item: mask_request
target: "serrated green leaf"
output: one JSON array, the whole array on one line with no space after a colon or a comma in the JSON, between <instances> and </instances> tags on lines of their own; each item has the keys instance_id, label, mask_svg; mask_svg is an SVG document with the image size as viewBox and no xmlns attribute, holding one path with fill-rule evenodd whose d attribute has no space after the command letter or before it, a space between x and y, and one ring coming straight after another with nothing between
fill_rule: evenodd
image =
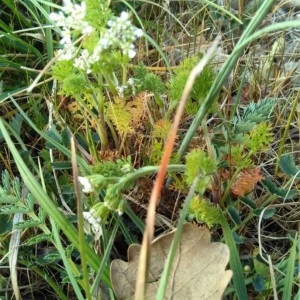
<instances>
[{"instance_id":1,"label":"serrated green leaf","mask_svg":"<svg viewBox=\"0 0 300 300\"><path fill-rule=\"evenodd\" d=\"M50 241L51 239L51 235L49 234L38 234L40 235L33 236L33 237L28 239L24 244L28 246L33 245L35 245L44 241Z\"/></svg>"},{"instance_id":2,"label":"serrated green leaf","mask_svg":"<svg viewBox=\"0 0 300 300\"><path fill-rule=\"evenodd\" d=\"M44 259L48 261L49 262L53 262L53 263L58 261L61 260L61 256L59 252L55 251L56 252L52 252L44 256Z\"/></svg>"},{"instance_id":3,"label":"serrated green leaf","mask_svg":"<svg viewBox=\"0 0 300 300\"><path fill-rule=\"evenodd\" d=\"M33 209L35 201L34 197L30 194L29 193L25 199L26 206L27 206L30 211L33 211Z\"/></svg>"},{"instance_id":4,"label":"serrated green leaf","mask_svg":"<svg viewBox=\"0 0 300 300\"><path fill-rule=\"evenodd\" d=\"M294 159L292 155L287 154L280 157L279 164L279 165L281 169L286 175L295 177L300 178L300 170L296 165Z\"/></svg>"},{"instance_id":5,"label":"serrated green leaf","mask_svg":"<svg viewBox=\"0 0 300 300\"><path fill-rule=\"evenodd\" d=\"M22 124L23 124L23 120L24 120L21 114L19 113L17 113L11 120L9 123L9 124L14 131L19 135L20 135Z\"/></svg>"},{"instance_id":6,"label":"serrated green leaf","mask_svg":"<svg viewBox=\"0 0 300 300\"><path fill-rule=\"evenodd\" d=\"M6 205L2 206L0 210L1 214L8 214L23 213L27 213L28 211L28 209L24 207L21 207L9 205Z\"/></svg>"},{"instance_id":7,"label":"serrated green leaf","mask_svg":"<svg viewBox=\"0 0 300 300\"><path fill-rule=\"evenodd\" d=\"M12 185L13 189L15 192L15 194L21 198L21 185L20 178L16 177L12 180Z\"/></svg>"},{"instance_id":8,"label":"serrated green leaf","mask_svg":"<svg viewBox=\"0 0 300 300\"><path fill-rule=\"evenodd\" d=\"M38 213L39 220L40 218L41 223L44 223L46 218L47 214L43 208L42 210L41 206Z\"/></svg>"},{"instance_id":9,"label":"serrated green leaf","mask_svg":"<svg viewBox=\"0 0 300 300\"><path fill-rule=\"evenodd\" d=\"M236 126L236 132L239 134L246 133L253 129L255 127L256 123L251 121L243 121L239 123Z\"/></svg>"},{"instance_id":10,"label":"serrated green leaf","mask_svg":"<svg viewBox=\"0 0 300 300\"><path fill-rule=\"evenodd\" d=\"M4 194L4 193L2 194L0 190L0 203L16 203L19 199L17 197L10 195Z\"/></svg>"},{"instance_id":11,"label":"serrated green leaf","mask_svg":"<svg viewBox=\"0 0 300 300\"><path fill-rule=\"evenodd\" d=\"M276 195L280 197L281 198L287 199L291 199L298 195L298 192L295 190L286 190L278 187L269 179L263 179L261 182L263 185L272 195Z\"/></svg>"},{"instance_id":12,"label":"serrated green leaf","mask_svg":"<svg viewBox=\"0 0 300 300\"><path fill-rule=\"evenodd\" d=\"M40 256L36 258L35 261L30 264L30 266L31 268L43 266L52 265L53 263L57 263L58 259L53 257L53 258L45 256Z\"/></svg>"},{"instance_id":13,"label":"serrated green leaf","mask_svg":"<svg viewBox=\"0 0 300 300\"><path fill-rule=\"evenodd\" d=\"M45 135L46 140L48 139L46 138L50 138L50 139L61 144L61 136L57 130L56 130L55 126L52 126L50 130L46 131L45 133L46 137ZM47 141L46 141L45 145L48 149L50 149L54 148L53 144Z\"/></svg>"},{"instance_id":14,"label":"serrated green leaf","mask_svg":"<svg viewBox=\"0 0 300 300\"><path fill-rule=\"evenodd\" d=\"M32 227L37 227L42 223L39 221L31 220L27 220L25 221L16 223L15 226L16 229L24 229Z\"/></svg>"},{"instance_id":15,"label":"serrated green leaf","mask_svg":"<svg viewBox=\"0 0 300 300\"><path fill-rule=\"evenodd\" d=\"M10 191L10 175L8 171L6 170L5 169L2 173L2 186L5 191L6 189L6 193L8 191Z\"/></svg>"},{"instance_id":16,"label":"serrated green leaf","mask_svg":"<svg viewBox=\"0 0 300 300\"><path fill-rule=\"evenodd\" d=\"M68 245L66 249L66 253L65 253L67 258L70 258L71 257L74 250L76 249L73 244L69 244L71 245Z\"/></svg>"}]
</instances>

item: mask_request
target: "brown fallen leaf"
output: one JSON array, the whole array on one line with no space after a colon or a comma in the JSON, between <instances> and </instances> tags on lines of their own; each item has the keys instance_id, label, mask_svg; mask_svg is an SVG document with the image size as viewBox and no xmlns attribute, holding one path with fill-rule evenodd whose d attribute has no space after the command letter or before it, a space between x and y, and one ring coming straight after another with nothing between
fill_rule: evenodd
<instances>
[{"instance_id":1,"label":"brown fallen leaf","mask_svg":"<svg viewBox=\"0 0 300 300\"><path fill-rule=\"evenodd\" d=\"M180 300L184 299L188 300L209 299L214 300L221 299L223 293L231 278L232 274L230 270L225 270L229 260L229 249L225 244L219 243L210 243L211 237L208 229L198 227L189 223L184 225L178 250L175 256L169 279L168 286L166 290L165 299ZM136 279L140 249L140 245L132 244L128 249L128 263L118 259L111 262L111 278L115 294L118 300L134 299ZM160 237L153 241L150 260L147 277L146 295L146 299L154 299L159 285L159 281L164 268L165 261L174 236L174 231L170 233Z\"/></svg>"}]
</instances>

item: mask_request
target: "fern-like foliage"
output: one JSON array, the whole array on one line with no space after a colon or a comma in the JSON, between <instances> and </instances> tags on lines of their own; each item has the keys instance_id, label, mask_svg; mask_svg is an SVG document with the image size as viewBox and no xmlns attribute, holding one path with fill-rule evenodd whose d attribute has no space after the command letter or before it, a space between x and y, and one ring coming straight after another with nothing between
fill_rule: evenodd
<instances>
[{"instance_id":1,"label":"fern-like foliage","mask_svg":"<svg viewBox=\"0 0 300 300\"><path fill-rule=\"evenodd\" d=\"M60 61L54 65L52 67L51 73L55 79L56 79L60 82L61 82L71 74L75 73L74 72L73 62L70 60L62 60Z\"/></svg>"},{"instance_id":2,"label":"fern-like foliage","mask_svg":"<svg viewBox=\"0 0 300 300\"><path fill-rule=\"evenodd\" d=\"M130 100L126 102L122 99L115 97L115 101L107 104L105 113L107 118L113 123L118 133L121 137L136 132L136 128L143 122L145 110L145 102L147 101L147 97L145 93L140 93L135 96Z\"/></svg>"},{"instance_id":3,"label":"fern-like foliage","mask_svg":"<svg viewBox=\"0 0 300 300\"><path fill-rule=\"evenodd\" d=\"M34 208L35 200L33 196L29 193L24 197L22 194L22 187L20 179L17 177L11 178L8 171L4 170L2 173L2 181L0 185L0 215L11 215L19 213L27 215L28 219L18 223L14 224L15 229L26 229L32 227L40 227L44 225L46 216L41 207L40 209L39 207L38 214L35 213Z\"/></svg>"},{"instance_id":4,"label":"fern-like foliage","mask_svg":"<svg viewBox=\"0 0 300 300\"><path fill-rule=\"evenodd\" d=\"M152 141L150 149L149 158L150 156L150 163L156 165L161 161L161 158L163 154L164 146L169 134L172 123L167 119L161 119L157 121L156 121L153 127L153 131L151 133Z\"/></svg>"},{"instance_id":5,"label":"fern-like foliage","mask_svg":"<svg viewBox=\"0 0 300 300\"><path fill-rule=\"evenodd\" d=\"M240 145L236 146L234 146L231 148L230 157L230 164L240 169L248 168L253 167L253 162L251 158L252 157L249 157L248 153L243 151L243 147Z\"/></svg>"},{"instance_id":6,"label":"fern-like foliage","mask_svg":"<svg viewBox=\"0 0 300 300\"><path fill-rule=\"evenodd\" d=\"M160 163L164 148L164 142L155 138L152 142L150 151L149 156L150 160L150 164L157 165Z\"/></svg>"},{"instance_id":7,"label":"fern-like foliage","mask_svg":"<svg viewBox=\"0 0 300 300\"><path fill-rule=\"evenodd\" d=\"M156 98L160 98L160 97L163 93L165 89L164 83L163 82L161 78L155 74L148 71L144 65L140 65L135 69L134 73L136 80L140 83L139 86L139 90L141 91L145 91L152 92Z\"/></svg>"},{"instance_id":8,"label":"fern-like foliage","mask_svg":"<svg viewBox=\"0 0 300 300\"><path fill-rule=\"evenodd\" d=\"M195 81L193 88L191 92L189 101L188 101L185 109L187 114L192 115L196 114L201 104L211 87L215 76L214 70L211 65L207 65ZM182 93L186 83L189 75L191 71L202 57L202 53L198 56L190 57L184 60L174 72L175 76L171 80L169 86L169 96L171 100L176 103L181 99Z\"/></svg>"},{"instance_id":9,"label":"fern-like foliage","mask_svg":"<svg viewBox=\"0 0 300 300\"><path fill-rule=\"evenodd\" d=\"M114 102L116 103L108 103L106 110L106 117L109 118L114 125L116 129L120 136L124 136L127 134L133 133L134 129L130 126L131 122L131 115L126 106L124 102L122 102L118 100Z\"/></svg>"},{"instance_id":10,"label":"fern-like foliage","mask_svg":"<svg viewBox=\"0 0 300 300\"><path fill-rule=\"evenodd\" d=\"M185 179L188 185L192 185L195 178L199 175L201 175L197 188L198 192L203 193L208 186L211 180L211 175L217 170L217 165L216 161L209 157L203 150L199 149L194 149L186 155L186 164Z\"/></svg>"},{"instance_id":11,"label":"fern-like foliage","mask_svg":"<svg viewBox=\"0 0 300 300\"><path fill-rule=\"evenodd\" d=\"M145 116L145 108L149 99L149 93L145 92L140 92L131 99L132 100L127 101L125 106L126 110L130 113L131 117L131 125L134 130L138 127L144 122Z\"/></svg>"},{"instance_id":12,"label":"fern-like foliage","mask_svg":"<svg viewBox=\"0 0 300 300\"><path fill-rule=\"evenodd\" d=\"M272 112L276 103L275 99L267 98L256 103L252 102L244 109L244 114L240 117L234 117L233 122L233 129L223 128L223 133L229 145L219 148L220 152L226 155L231 165L236 167L241 170L243 169L254 168L254 164L252 160L252 156L258 153L260 153L269 149L274 139L274 136L272 132L272 125L269 121L272 115Z\"/></svg>"},{"instance_id":13,"label":"fern-like foliage","mask_svg":"<svg viewBox=\"0 0 300 300\"><path fill-rule=\"evenodd\" d=\"M189 216L195 218L198 223L204 223L211 227L214 225L219 224L221 218L220 217L221 212L220 209L215 206L214 206L205 199L201 197L197 196L195 196L191 201L191 203L189 209Z\"/></svg>"},{"instance_id":14,"label":"fern-like foliage","mask_svg":"<svg viewBox=\"0 0 300 300\"><path fill-rule=\"evenodd\" d=\"M258 153L263 151L267 151L270 147L274 139L274 136L272 132L272 126L270 122L261 122L261 123L254 127L246 136L246 140L245 147L251 151L251 153Z\"/></svg>"},{"instance_id":15,"label":"fern-like foliage","mask_svg":"<svg viewBox=\"0 0 300 300\"><path fill-rule=\"evenodd\" d=\"M159 138L165 140L167 139L171 128L172 123L167 119L161 119L157 121L156 121L153 127L153 130L151 136L155 138Z\"/></svg>"}]
</instances>

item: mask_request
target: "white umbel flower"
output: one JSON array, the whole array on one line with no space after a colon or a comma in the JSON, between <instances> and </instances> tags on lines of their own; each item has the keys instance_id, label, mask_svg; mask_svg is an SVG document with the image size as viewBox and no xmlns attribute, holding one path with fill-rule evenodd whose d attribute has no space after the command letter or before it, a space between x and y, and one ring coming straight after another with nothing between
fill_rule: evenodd
<instances>
[{"instance_id":1,"label":"white umbel flower","mask_svg":"<svg viewBox=\"0 0 300 300\"><path fill-rule=\"evenodd\" d=\"M87 177L83 177L79 176L78 179L79 183L83 186L82 192L85 193L90 193L94 191L94 190L88 178Z\"/></svg>"},{"instance_id":2,"label":"white umbel flower","mask_svg":"<svg viewBox=\"0 0 300 300\"><path fill-rule=\"evenodd\" d=\"M95 218L93 215L93 210L89 210L91 211L87 211L83 212L83 216L85 220L89 223L94 234L96 240L100 238L101 235L102 237L103 231L102 233L101 218L99 217Z\"/></svg>"},{"instance_id":3,"label":"white umbel flower","mask_svg":"<svg viewBox=\"0 0 300 300\"><path fill-rule=\"evenodd\" d=\"M126 56L131 59L135 57L137 52L136 51L134 45L135 40L143 35L143 31L131 24L130 16L127 12L123 12L117 17L112 17L112 19L107 22L107 27L100 33L98 42L94 49L90 51L90 55L87 50L80 51L76 51L74 45L72 45L72 32L79 31L84 35L90 35L97 28L92 27L85 19L87 9L84 0L79 4L73 4L71 0L63 0L63 4L62 11L50 14L50 19L55 22L57 26L61 27L61 39L60 44L62 44L64 48L60 52L59 60L70 60L75 58L79 52L79 57L75 59L74 66L88 74L92 72L93 65L100 60L102 52L107 50L111 51L115 50L119 50Z\"/></svg>"}]
</instances>

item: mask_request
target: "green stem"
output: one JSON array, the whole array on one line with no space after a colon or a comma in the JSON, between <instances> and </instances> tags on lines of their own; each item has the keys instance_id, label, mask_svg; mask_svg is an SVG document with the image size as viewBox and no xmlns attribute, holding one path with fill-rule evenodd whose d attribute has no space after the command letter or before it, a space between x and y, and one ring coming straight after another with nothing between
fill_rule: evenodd
<instances>
[{"instance_id":1,"label":"green stem","mask_svg":"<svg viewBox=\"0 0 300 300\"><path fill-rule=\"evenodd\" d=\"M229 183L227 185L225 192L223 194L222 198L220 202L220 205L223 209L225 206L226 200L228 199L229 195L230 192L234 181L240 172L241 170L242 169L238 168L230 179Z\"/></svg>"},{"instance_id":2,"label":"green stem","mask_svg":"<svg viewBox=\"0 0 300 300\"><path fill-rule=\"evenodd\" d=\"M106 74L105 77L106 84L108 85L108 88L111 93L115 96L119 95L118 94L118 92L117 92L113 78L113 76L109 74ZM125 82L124 86L126 84Z\"/></svg>"},{"instance_id":3,"label":"green stem","mask_svg":"<svg viewBox=\"0 0 300 300\"><path fill-rule=\"evenodd\" d=\"M133 172L129 173L122 177L121 177L119 181L116 185L120 187L121 189L125 186L126 186L130 183L144 176L151 175L159 171L159 166L147 166L136 170ZM170 165L166 168L168 172L183 172L187 169L185 165Z\"/></svg>"},{"instance_id":4,"label":"green stem","mask_svg":"<svg viewBox=\"0 0 300 300\"><path fill-rule=\"evenodd\" d=\"M127 83L127 68L126 67L122 65L122 85L124 85L124 87Z\"/></svg>"},{"instance_id":5,"label":"green stem","mask_svg":"<svg viewBox=\"0 0 300 300\"><path fill-rule=\"evenodd\" d=\"M103 79L102 75L99 75L98 78L98 82L99 92L98 92L96 97L97 97L96 101L98 108L98 116L99 122L97 122L99 125L99 133L101 141L102 149L106 149L108 146L108 141L107 134L105 128L105 107L103 91Z\"/></svg>"}]
</instances>

